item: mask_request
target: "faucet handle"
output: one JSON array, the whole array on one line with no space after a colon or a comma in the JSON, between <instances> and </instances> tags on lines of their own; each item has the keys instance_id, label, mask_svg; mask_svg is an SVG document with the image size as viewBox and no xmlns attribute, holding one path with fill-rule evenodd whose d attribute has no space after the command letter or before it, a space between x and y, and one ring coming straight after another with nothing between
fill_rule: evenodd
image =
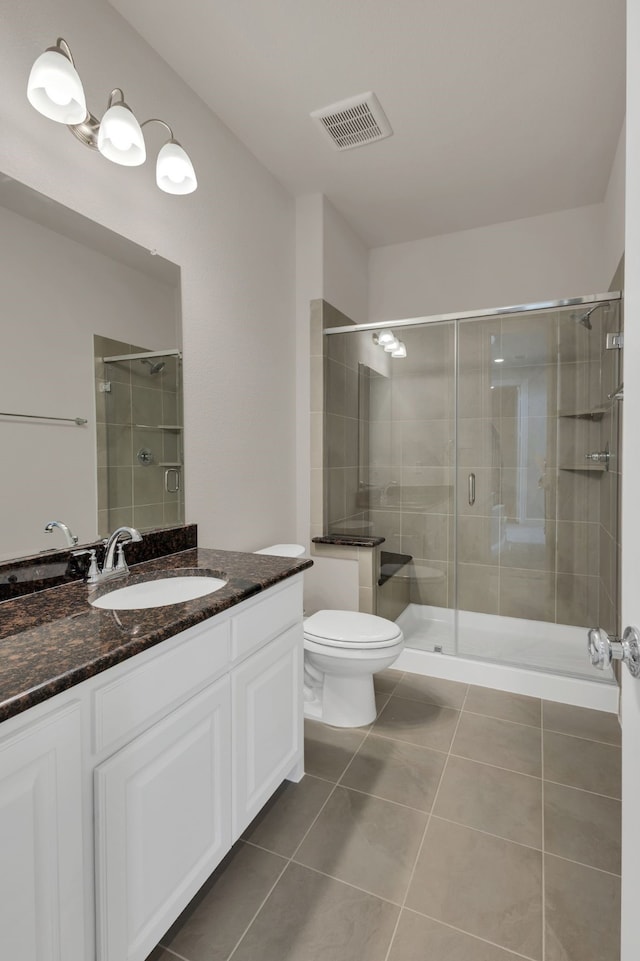
<instances>
[{"instance_id":1,"label":"faucet handle","mask_svg":"<svg viewBox=\"0 0 640 961\"><path fill-rule=\"evenodd\" d=\"M85 550L73 551L71 555L72 560L89 557L89 561L82 565L78 565L82 571L84 579L87 583L92 584L96 583L99 578L99 570L97 562L96 553L96 549L83 549Z\"/></svg>"},{"instance_id":2,"label":"faucet handle","mask_svg":"<svg viewBox=\"0 0 640 961\"><path fill-rule=\"evenodd\" d=\"M128 574L129 570L125 557L124 550L124 542L119 542L117 549L117 554L116 563L113 570L123 574Z\"/></svg>"}]
</instances>

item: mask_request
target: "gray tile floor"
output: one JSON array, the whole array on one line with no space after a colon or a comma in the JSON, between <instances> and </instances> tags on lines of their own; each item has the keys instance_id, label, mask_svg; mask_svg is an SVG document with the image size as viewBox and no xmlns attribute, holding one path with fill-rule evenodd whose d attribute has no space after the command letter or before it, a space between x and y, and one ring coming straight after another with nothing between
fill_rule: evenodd
<instances>
[{"instance_id":1,"label":"gray tile floor","mask_svg":"<svg viewBox=\"0 0 640 961\"><path fill-rule=\"evenodd\" d=\"M306 722L306 777L298 784L284 784L151 956L149 961L413 961L619 961L620 834L620 730L614 716L467 685L387 671L376 677L379 712L376 722L367 729L337 730L314 722Z\"/></svg>"}]
</instances>

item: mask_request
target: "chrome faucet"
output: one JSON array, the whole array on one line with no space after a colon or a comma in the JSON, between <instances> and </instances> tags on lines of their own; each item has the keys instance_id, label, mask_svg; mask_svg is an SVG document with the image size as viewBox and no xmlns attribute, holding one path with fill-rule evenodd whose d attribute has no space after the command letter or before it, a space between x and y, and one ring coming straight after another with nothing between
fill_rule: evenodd
<instances>
[{"instance_id":1,"label":"chrome faucet","mask_svg":"<svg viewBox=\"0 0 640 961\"><path fill-rule=\"evenodd\" d=\"M140 542L143 538L137 529L125 526L121 526L111 534L106 543L105 558L101 575L101 579L127 575L128 568L124 555L124 543L129 541L134 542Z\"/></svg>"},{"instance_id":2,"label":"chrome faucet","mask_svg":"<svg viewBox=\"0 0 640 961\"><path fill-rule=\"evenodd\" d=\"M72 533L68 526L62 522L55 520L47 523L44 529L45 533L51 533L54 528L59 528L65 537L67 546L74 547L78 542L78 537Z\"/></svg>"},{"instance_id":3,"label":"chrome faucet","mask_svg":"<svg viewBox=\"0 0 640 961\"><path fill-rule=\"evenodd\" d=\"M142 542L142 537L137 529L125 526L116 529L105 542L106 547L105 558L102 570L100 570L96 559L96 551L92 549L79 552L73 556L89 555L90 564L86 579L87 584L95 585L114 578L126 576L129 571L124 554L124 544L128 542Z\"/></svg>"}]
</instances>

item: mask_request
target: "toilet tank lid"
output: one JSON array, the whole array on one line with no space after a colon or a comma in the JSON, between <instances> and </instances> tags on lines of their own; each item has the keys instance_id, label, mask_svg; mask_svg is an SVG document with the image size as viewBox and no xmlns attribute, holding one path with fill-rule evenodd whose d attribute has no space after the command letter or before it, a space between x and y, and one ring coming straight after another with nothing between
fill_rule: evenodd
<instances>
[{"instance_id":1,"label":"toilet tank lid","mask_svg":"<svg viewBox=\"0 0 640 961\"><path fill-rule=\"evenodd\" d=\"M275 544L256 551L255 554L260 554L273 555L287 557L298 557L304 555L305 551L304 546L296 544Z\"/></svg>"},{"instance_id":2,"label":"toilet tank lid","mask_svg":"<svg viewBox=\"0 0 640 961\"><path fill-rule=\"evenodd\" d=\"M401 630L396 623L376 615L359 612L336 610L320 610L304 620L304 633L308 636L353 643L368 643L389 641L403 636Z\"/></svg>"}]
</instances>

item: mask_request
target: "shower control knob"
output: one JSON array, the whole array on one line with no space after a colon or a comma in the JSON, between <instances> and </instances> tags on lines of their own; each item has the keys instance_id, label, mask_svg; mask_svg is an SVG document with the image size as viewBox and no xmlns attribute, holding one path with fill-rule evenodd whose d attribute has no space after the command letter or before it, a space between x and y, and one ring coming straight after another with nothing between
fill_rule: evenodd
<instances>
[{"instance_id":1,"label":"shower control knob","mask_svg":"<svg viewBox=\"0 0 640 961\"><path fill-rule=\"evenodd\" d=\"M640 634L635 627L626 627L622 639L610 637L603 628L590 629L588 633L588 652L592 665L601 670L606 670L614 660L624 661L633 677L640 677Z\"/></svg>"}]
</instances>

